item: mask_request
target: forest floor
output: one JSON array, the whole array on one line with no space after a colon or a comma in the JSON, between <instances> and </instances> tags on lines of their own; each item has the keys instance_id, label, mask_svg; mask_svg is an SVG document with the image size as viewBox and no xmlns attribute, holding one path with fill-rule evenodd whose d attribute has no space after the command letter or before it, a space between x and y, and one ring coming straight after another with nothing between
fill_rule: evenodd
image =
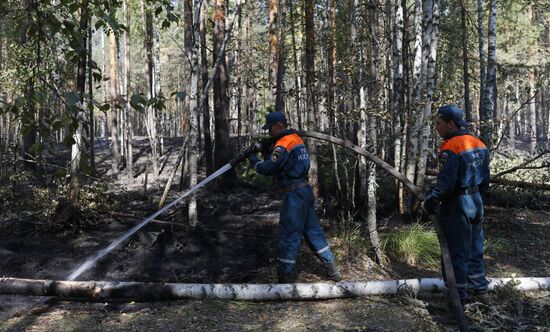
<instances>
[{"instance_id":1,"label":"forest floor","mask_svg":"<svg viewBox=\"0 0 550 332\"><path fill-rule=\"evenodd\" d=\"M283 302L262 302L195 300L139 303L126 301L92 302L36 297L0 296L0 331L75 331L180 330L325 331L456 331L446 299L442 294L402 294L395 296L379 296L342 300ZM192 228L187 225L186 204L181 204L158 217L160 222L152 222L77 280L136 281L212 283L276 283L276 248L279 196L258 185L243 184L236 188L221 190L208 187L198 193L199 226ZM17 203L5 208L0 220L0 275L9 277L63 280L82 262L155 211L167 176L176 159L178 140L171 142L174 148L165 160L167 165L160 176L148 177L148 188L144 190L145 174L140 174L130 181L122 177L112 180L102 197L92 196L98 206L77 226L58 227L50 222L40 221L32 211L21 211L22 206L33 206L31 189L22 185L12 194L18 197ZM486 212L485 235L495 244L485 257L489 277L550 276L550 210L489 205ZM533 292L521 293L508 286L491 293L492 308L476 302L466 307L466 316L475 331L550 331L550 292ZM358 281L439 276L439 271L391 261L386 268L381 268L369 258L369 251L350 256L348 245L338 235L335 218L325 213L321 205L320 220L339 259L344 280ZM299 282L323 281L323 273L313 253L304 245L297 266ZM396 220L390 220L381 231L386 233L405 226ZM145 157L136 158L135 169L144 169ZM110 171L103 165L104 177L110 177ZM174 189L168 201L178 197ZM146 155L144 147L143 152L138 149L136 155Z\"/></svg>"}]
</instances>

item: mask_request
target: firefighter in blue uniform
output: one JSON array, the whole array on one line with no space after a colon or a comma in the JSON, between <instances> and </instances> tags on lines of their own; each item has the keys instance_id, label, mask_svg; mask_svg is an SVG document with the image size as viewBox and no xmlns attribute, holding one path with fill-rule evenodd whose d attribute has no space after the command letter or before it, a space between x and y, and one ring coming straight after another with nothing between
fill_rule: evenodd
<instances>
[{"instance_id":1,"label":"firefighter in blue uniform","mask_svg":"<svg viewBox=\"0 0 550 332\"><path fill-rule=\"evenodd\" d=\"M423 203L423 208L432 214L440 207L439 213L443 230L447 239L460 298L463 303L469 302L468 290L472 291L479 301L488 303L487 289L488 285L484 266L483 251L484 239L482 223L484 213L482 196L488 188L490 176L489 169L489 155L486 146L477 138L466 131L467 123L462 117L462 110L454 105L446 105L438 109L438 115L435 122L436 130L444 140L440 149L439 160L440 168L436 185Z\"/></svg>"},{"instance_id":2,"label":"firefighter in blue uniform","mask_svg":"<svg viewBox=\"0 0 550 332\"><path fill-rule=\"evenodd\" d=\"M329 279L336 281L341 280L341 275L336 265L334 256L319 224L314 205L314 196L311 188L307 182L308 173L310 166L309 156L304 143L300 136L293 129L287 129L287 121L285 115L281 112L271 112L266 117L266 123L261 129L268 130L270 135L277 140L269 157L262 161L254 153L248 156L252 167L260 174L268 176L274 176L277 187L282 194L282 206L280 214L278 242L278 277L279 283L292 283L296 280L295 266L303 236L309 246L320 259L327 273Z\"/></svg>"}]
</instances>

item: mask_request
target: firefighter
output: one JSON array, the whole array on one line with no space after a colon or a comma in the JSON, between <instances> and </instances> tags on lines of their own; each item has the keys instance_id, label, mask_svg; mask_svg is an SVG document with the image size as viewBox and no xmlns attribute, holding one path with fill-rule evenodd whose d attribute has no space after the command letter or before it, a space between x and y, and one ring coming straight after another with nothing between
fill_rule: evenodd
<instances>
[{"instance_id":1,"label":"firefighter","mask_svg":"<svg viewBox=\"0 0 550 332\"><path fill-rule=\"evenodd\" d=\"M293 283L296 279L295 265L301 245L303 237L321 261L330 280L337 281L341 280L341 275L338 269L332 252L318 221L314 204L314 197L313 192L307 181L308 173L310 166L309 156L305 144L299 135L293 129L287 129L287 120L283 112L273 112L266 115L266 122L262 129L269 130L270 136L274 138L275 143L269 155L265 160L260 160L254 153L247 156L251 166L260 174L274 177L277 190L282 193L282 205L280 215L278 241L278 283Z\"/></svg>"},{"instance_id":2,"label":"firefighter","mask_svg":"<svg viewBox=\"0 0 550 332\"><path fill-rule=\"evenodd\" d=\"M484 266L483 251L484 239L482 223L484 214L482 195L488 190L490 176L489 169L489 154L487 148L481 141L466 130L467 122L463 120L461 109L454 105L446 105L438 109L435 127L438 133L443 139L438 158L440 167L437 179L437 184L423 202L423 209L429 213L435 213L439 208L439 213L443 230L447 239L460 298L463 304L469 302L468 290L474 293L477 299L485 303L490 302L487 293L488 283ZM444 269L442 277L446 280Z\"/></svg>"}]
</instances>

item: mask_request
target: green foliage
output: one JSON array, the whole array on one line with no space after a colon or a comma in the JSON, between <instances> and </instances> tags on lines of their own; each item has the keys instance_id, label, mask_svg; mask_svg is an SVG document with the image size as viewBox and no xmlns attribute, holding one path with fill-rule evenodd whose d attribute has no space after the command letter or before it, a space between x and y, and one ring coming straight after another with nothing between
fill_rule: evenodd
<instances>
[{"instance_id":1,"label":"green foliage","mask_svg":"<svg viewBox=\"0 0 550 332\"><path fill-rule=\"evenodd\" d=\"M509 251L511 247L511 243L508 239L491 237L489 238L485 238L484 241L484 248L485 254L492 256L505 253Z\"/></svg>"},{"instance_id":2,"label":"green foliage","mask_svg":"<svg viewBox=\"0 0 550 332\"><path fill-rule=\"evenodd\" d=\"M371 251L372 247L368 234L364 234L361 223L356 222L351 212L341 210L338 216L337 225L337 236L340 250L339 255L345 257L349 260L354 260L355 258L359 258Z\"/></svg>"},{"instance_id":3,"label":"green foliage","mask_svg":"<svg viewBox=\"0 0 550 332\"><path fill-rule=\"evenodd\" d=\"M255 184L264 188L271 188L272 186L272 181L271 177L264 176L259 174L253 169L250 167L244 167L244 168L240 174L240 178L244 180L244 181L251 182Z\"/></svg>"},{"instance_id":4,"label":"green foliage","mask_svg":"<svg viewBox=\"0 0 550 332\"><path fill-rule=\"evenodd\" d=\"M395 230L388 234L382 236L383 249L390 258L412 265L416 265L433 269L437 269L439 265L440 253L440 248L436 233L431 227L425 224L413 224L410 228Z\"/></svg>"}]
</instances>

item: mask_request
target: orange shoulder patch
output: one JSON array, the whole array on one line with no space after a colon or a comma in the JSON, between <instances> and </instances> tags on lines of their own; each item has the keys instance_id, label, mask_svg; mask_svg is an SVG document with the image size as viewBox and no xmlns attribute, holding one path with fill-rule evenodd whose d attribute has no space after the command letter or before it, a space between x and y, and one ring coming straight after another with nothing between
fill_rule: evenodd
<instances>
[{"instance_id":1,"label":"orange shoulder patch","mask_svg":"<svg viewBox=\"0 0 550 332\"><path fill-rule=\"evenodd\" d=\"M448 150L454 152L455 154L459 154L465 151L476 148L486 148L484 144L480 140L473 136L469 135L463 135L459 136L456 136L444 142L441 147L440 151Z\"/></svg>"},{"instance_id":2,"label":"orange shoulder patch","mask_svg":"<svg viewBox=\"0 0 550 332\"><path fill-rule=\"evenodd\" d=\"M285 148L288 151L292 150L293 147L297 145L304 145L304 143L302 139L299 135L295 134L291 134L283 137L276 142L275 146L281 146Z\"/></svg>"}]
</instances>

